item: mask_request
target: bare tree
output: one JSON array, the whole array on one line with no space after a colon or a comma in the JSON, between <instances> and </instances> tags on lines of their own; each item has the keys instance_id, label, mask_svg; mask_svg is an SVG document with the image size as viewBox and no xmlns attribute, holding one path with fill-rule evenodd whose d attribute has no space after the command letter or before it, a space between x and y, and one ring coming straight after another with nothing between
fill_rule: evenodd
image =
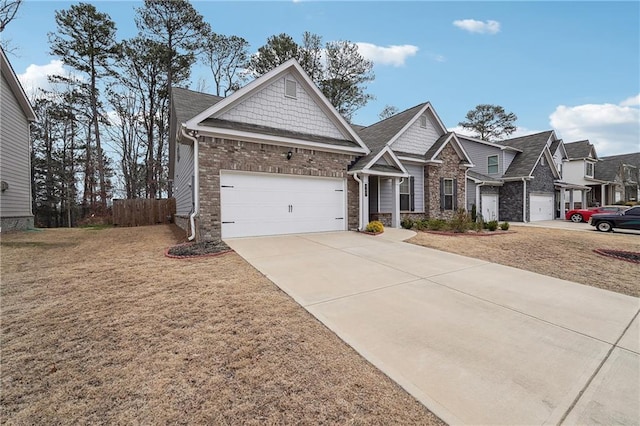
<instances>
[{"instance_id":1,"label":"bare tree","mask_svg":"<svg viewBox=\"0 0 640 426\"><path fill-rule=\"evenodd\" d=\"M22 3L22 0L0 0L0 33L3 32L7 24L9 24L15 17L19 8Z\"/></svg>"},{"instance_id":2,"label":"bare tree","mask_svg":"<svg viewBox=\"0 0 640 426\"><path fill-rule=\"evenodd\" d=\"M226 96L231 92L238 90L246 79L246 75L242 73L249 65L249 57L248 49L249 43L243 38L236 36L229 36L213 33L208 36L206 51L204 52L205 62L210 68L212 72L215 84L215 94L219 96Z\"/></svg>"}]
</instances>

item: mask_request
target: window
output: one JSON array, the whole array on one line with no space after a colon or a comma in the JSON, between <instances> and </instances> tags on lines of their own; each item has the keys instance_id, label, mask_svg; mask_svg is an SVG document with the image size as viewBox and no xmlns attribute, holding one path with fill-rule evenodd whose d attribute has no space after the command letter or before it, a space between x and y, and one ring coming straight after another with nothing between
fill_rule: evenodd
<instances>
[{"instance_id":1,"label":"window","mask_svg":"<svg viewBox=\"0 0 640 426\"><path fill-rule=\"evenodd\" d=\"M414 197L415 193L414 184L414 177L405 178L400 185L400 211L414 211L415 209Z\"/></svg>"},{"instance_id":2,"label":"window","mask_svg":"<svg viewBox=\"0 0 640 426\"><path fill-rule=\"evenodd\" d=\"M593 177L593 173L594 167L593 163L587 162L586 161L585 168L585 175L589 177Z\"/></svg>"},{"instance_id":3,"label":"window","mask_svg":"<svg viewBox=\"0 0 640 426\"><path fill-rule=\"evenodd\" d=\"M441 206L441 210L456 210L456 179L448 179L442 178L440 192L441 198L440 202Z\"/></svg>"},{"instance_id":4,"label":"window","mask_svg":"<svg viewBox=\"0 0 640 426\"><path fill-rule=\"evenodd\" d=\"M487 168L489 174L496 174L499 172L498 159L498 155L493 155L488 157L488 161Z\"/></svg>"},{"instance_id":5,"label":"window","mask_svg":"<svg viewBox=\"0 0 640 426\"><path fill-rule=\"evenodd\" d=\"M296 98L297 90L297 85L296 81L287 79L285 79L285 96L291 98Z\"/></svg>"}]
</instances>

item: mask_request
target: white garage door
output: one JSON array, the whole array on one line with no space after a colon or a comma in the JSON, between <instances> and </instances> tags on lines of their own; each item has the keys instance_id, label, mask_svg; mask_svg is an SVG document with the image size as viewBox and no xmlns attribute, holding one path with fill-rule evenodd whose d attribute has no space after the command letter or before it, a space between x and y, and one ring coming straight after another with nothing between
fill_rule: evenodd
<instances>
[{"instance_id":1,"label":"white garage door","mask_svg":"<svg viewBox=\"0 0 640 426\"><path fill-rule=\"evenodd\" d=\"M261 173L243 173L220 171L222 238L346 230L346 202L345 179L307 177Z\"/></svg>"},{"instance_id":2,"label":"white garage door","mask_svg":"<svg viewBox=\"0 0 640 426\"><path fill-rule=\"evenodd\" d=\"M535 195L531 194L530 197L530 221L553 220L554 216L554 208L553 195Z\"/></svg>"}]
</instances>

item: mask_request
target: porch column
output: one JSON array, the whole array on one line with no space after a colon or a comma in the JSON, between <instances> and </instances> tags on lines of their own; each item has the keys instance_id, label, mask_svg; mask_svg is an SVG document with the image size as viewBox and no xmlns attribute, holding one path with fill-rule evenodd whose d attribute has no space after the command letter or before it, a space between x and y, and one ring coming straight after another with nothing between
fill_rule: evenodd
<instances>
[{"instance_id":1,"label":"porch column","mask_svg":"<svg viewBox=\"0 0 640 426\"><path fill-rule=\"evenodd\" d=\"M565 200L566 190L562 187L559 192L559 198L560 196L559 203L559 218L563 220L565 219L565 212L566 214L565 207Z\"/></svg>"},{"instance_id":2,"label":"porch column","mask_svg":"<svg viewBox=\"0 0 640 426\"><path fill-rule=\"evenodd\" d=\"M476 214L476 220L478 220L477 218L481 217L482 210L481 201L481 185L477 183L476 182L475 193Z\"/></svg>"},{"instance_id":3,"label":"porch column","mask_svg":"<svg viewBox=\"0 0 640 426\"><path fill-rule=\"evenodd\" d=\"M362 198L360 206L361 210L361 216L363 219L363 226L366 226L370 222L369 207L369 195L370 191L369 180L369 175L362 175L362 183L363 189L361 193Z\"/></svg>"},{"instance_id":4,"label":"porch column","mask_svg":"<svg viewBox=\"0 0 640 426\"><path fill-rule=\"evenodd\" d=\"M569 210L573 210L574 208L574 190L572 189L570 189L569 194Z\"/></svg>"},{"instance_id":5,"label":"porch column","mask_svg":"<svg viewBox=\"0 0 640 426\"><path fill-rule=\"evenodd\" d=\"M583 189L581 190L582 200L582 207L580 208L584 209L588 207L587 202L587 190Z\"/></svg>"},{"instance_id":6,"label":"porch column","mask_svg":"<svg viewBox=\"0 0 640 426\"><path fill-rule=\"evenodd\" d=\"M391 227L396 228L400 228L400 190L399 192L400 180L401 178L394 177L392 180L392 194L393 205L391 219Z\"/></svg>"},{"instance_id":7,"label":"porch column","mask_svg":"<svg viewBox=\"0 0 640 426\"><path fill-rule=\"evenodd\" d=\"M601 184L600 187L600 195L601 193L600 205L602 206L607 204L606 189L606 184Z\"/></svg>"}]
</instances>

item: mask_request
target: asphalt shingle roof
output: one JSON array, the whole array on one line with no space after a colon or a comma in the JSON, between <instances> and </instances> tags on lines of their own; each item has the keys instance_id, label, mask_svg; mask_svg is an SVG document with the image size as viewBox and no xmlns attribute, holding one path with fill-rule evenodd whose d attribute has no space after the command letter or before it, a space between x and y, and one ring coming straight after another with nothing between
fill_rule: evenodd
<instances>
[{"instance_id":1,"label":"asphalt shingle roof","mask_svg":"<svg viewBox=\"0 0 640 426\"><path fill-rule=\"evenodd\" d=\"M356 130L363 141L372 151L378 152L412 119L416 116L416 115L427 103L425 103L415 106L370 126Z\"/></svg>"},{"instance_id":2,"label":"asphalt shingle roof","mask_svg":"<svg viewBox=\"0 0 640 426\"><path fill-rule=\"evenodd\" d=\"M521 150L522 152L518 153L503 176L503 178L524 177L529 176L532 172L541 153L545 147L553 131L547 131L539 133L501 141L500 143L504 145L513 147Z\"/></svg>"},{"instance_id":3,"label":"asphalt shingle roof","mask_svg":"<svg viewBox=\"0 0 640 426\"><path fill-rule=\"evenodd\" d=\"M425 158L428 160L432 160L437 151L438 151L447 139L451 136L453 132L448 132L438 138L438 140L429 148L425 154Z\"/></svg>"},{"instance_id":4,"label":"asphalt shingle roof","mask_svg":"<svg viewBox=\"0 0 640 426\"><path fill-rule=\"evenodd\" d=\"M172 93L173 111L179 124L185 122L211 107L225 98L218 96L194 91L187 89L176 87L172 87Z\"/></svg>"},{"instance_id":5,"label":"asphalt shingle roof","mask_svg":"<svg viewBox=\"0 0 640 426\"><path fill-rule=\"evenodd\" d=\"M601 159L595 166L594 174L595 179L613 182L622 164L630 164L640 168L640 152L636 153L624 154L599 158Z\"/></svg>"},{"instance_id":6,"label":"asphalt shingle roof","mask_svg":"<svg viewBox=\"0 0 640 426\"><path fill-rule=\"evenodd\" d=\"M576 159L589 158L590 155L593 148L593 146L587 139L582 141L578 141L565 144L565 149L570 160L571 159Z\"/></svg>"}]
</instances>

